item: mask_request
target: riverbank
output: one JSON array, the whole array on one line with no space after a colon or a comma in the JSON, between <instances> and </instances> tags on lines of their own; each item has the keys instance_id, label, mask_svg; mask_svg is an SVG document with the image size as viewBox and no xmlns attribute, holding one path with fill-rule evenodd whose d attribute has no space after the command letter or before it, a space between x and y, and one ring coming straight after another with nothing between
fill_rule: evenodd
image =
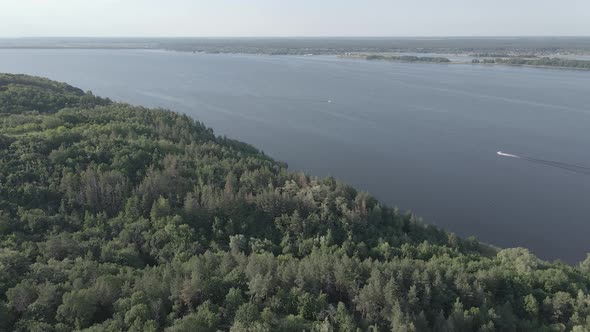
<instances>
[{"instance_id":1,"label":"riverbank","mask_svg":"<svg viewBox=\"0 0 590 332\"><path fill-rule=\"evenodd\" d=\"M497 65L557 69L590 70L590 61L553 57L533 57L525 58L521 57L491 58L471 58L464 54L465 60L456 60L459 55L441 54L430 54L427 56L418 56L413 53L409 54L401 53L380 53L376 54L356 53L348 53L339 55L338 58L349 59L355 59L371 61L387 61L400 62L423 63L454 64L491 65Z\"/></svg>"}]
</instances>

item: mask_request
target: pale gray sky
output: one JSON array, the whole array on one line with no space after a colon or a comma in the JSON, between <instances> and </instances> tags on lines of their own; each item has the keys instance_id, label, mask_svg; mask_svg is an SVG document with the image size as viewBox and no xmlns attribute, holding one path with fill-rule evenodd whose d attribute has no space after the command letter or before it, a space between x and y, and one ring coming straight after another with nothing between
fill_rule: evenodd
<instances>
[{"instance_id":1,"label":"pale gray sky","mask_svg":"<svg viewBox=\"0 0 590 332\"><path fill-rule=\"evenodd\" d=\"M462 36L539 35L590 35L590 0L367 0L20 0L0 0L0 37L61 36L290 36Z\"/></svg>"}]
</instances>

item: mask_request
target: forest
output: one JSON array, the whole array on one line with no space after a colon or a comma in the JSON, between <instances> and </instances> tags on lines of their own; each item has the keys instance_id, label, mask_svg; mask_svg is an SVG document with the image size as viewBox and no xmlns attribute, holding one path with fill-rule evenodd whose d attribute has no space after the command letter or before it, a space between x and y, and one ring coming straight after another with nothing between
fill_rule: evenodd
<instances>
[{"instance_id":1,"label":"forest","mask_svg":"<svg viewBox=\"0 0 590 332\"><path fill-rule=\"evenodd\" d=\"M383 205L376 198L330 177L318 178L299 172L290 172L286 164L274 160L251 145L216 135L210 128L186 115L162 109L150 109L112 101L65 84L34 76L0 74L0 331L398 331L590 331L590 257L578 265L543 261L524 248L503 249L462 238L427 223L413 214Z\"/></svg>"}]
</instances>

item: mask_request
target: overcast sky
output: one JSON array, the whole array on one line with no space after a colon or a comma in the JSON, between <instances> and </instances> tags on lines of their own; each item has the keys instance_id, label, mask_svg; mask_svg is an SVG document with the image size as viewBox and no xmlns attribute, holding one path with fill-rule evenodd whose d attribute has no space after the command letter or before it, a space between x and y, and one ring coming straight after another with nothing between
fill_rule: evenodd
<instances>
[{"instance_id":1,"label":"overcast sky","mask_svg":"<svg viewBox=\"0 0 590 332\"><path fill-rule=\"evenodd\" d=\"M61 36L432 36L571 35L590 36L590 0L357 0L0 0L0 37Z\"/></svg>"}]
</instances>

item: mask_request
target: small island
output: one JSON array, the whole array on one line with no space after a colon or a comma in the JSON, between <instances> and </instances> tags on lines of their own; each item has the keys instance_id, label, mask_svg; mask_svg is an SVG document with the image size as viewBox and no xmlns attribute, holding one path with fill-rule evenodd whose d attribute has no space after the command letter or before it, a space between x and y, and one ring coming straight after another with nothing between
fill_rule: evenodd
<instances>
[{"instance_id":1,"label":"small island","mask_svg":"<svg viewBox=\"0 0 590 332\"><path fill-rule=\"evenodd\" d=\"M443 56L433 56L429 54L428 56L406 55L403 53L396 54L382 53L346 53L338 56L341 58L360 59L371 61L387 61L402 62L423 63L470 64L491 64L521 66L544 67L572 69L590 69L590 60L585 60L571 59L555 57L538 57L534 55L529 55L525 56L504 54L493 54L483 53L472 55L462 55L466 60L452 60ZM476 56L481 57L468 60L470 56Z\"/></svg>"},{"instance_id":2,"label":"small island","mask_svg":"<svg viewBox=\"0 0 590 332\"><path fill-rule=\"evenodd\" d=\"M569 59L552 57L554 58L546 57L539 58L519 57L499 57L497 58L473 59L471 63L480 64L478 63L487 64L518 65L521 66L549 67L583 69L590 69L590 61L586 60Z\"/></svg>"},{"instance_id":3,"label":"small island","mask_svg":"<svg viewBox=\"0 0 590 332\"><path fill-rule=\"evenodd\" d=\"M449 63L452 61L450 59L443 57L435 57L425 56L423 57L411 55L393 55L371 54L344 54L339 57L346 58L351 58L362 59L372 61L389 61L412 62L437 63Z\"/></svg>"}]
</instances>

